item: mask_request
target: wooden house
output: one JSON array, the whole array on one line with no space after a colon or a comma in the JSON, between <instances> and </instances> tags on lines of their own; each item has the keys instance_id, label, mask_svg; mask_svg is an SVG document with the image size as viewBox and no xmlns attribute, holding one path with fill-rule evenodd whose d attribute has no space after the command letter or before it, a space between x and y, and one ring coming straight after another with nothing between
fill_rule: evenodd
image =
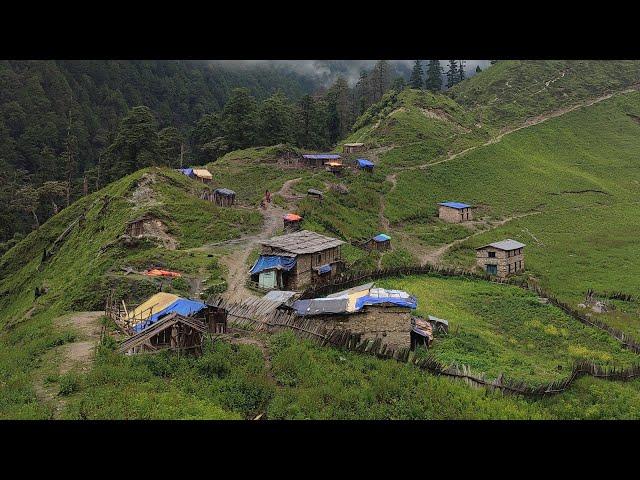
<instances>
[{"instance_id":1,"label":"wooden house","mask_svg":"<svg viewBox=\"0 0 640 480\"><path fill-rule=\"evenodd\" d=\"M301 230L302 217L296 214L290 213L283 216L283 225L285 233L292 233Z\"/></svg>"},{"instance_id":2,"label":"wooden house","mask_svg":"<svg viewBox=\"0 0 640 480\"><path fill-rule=\"evenodd\" d=\"M213 195L213 199L215 204L219 206L226 207L234 205L236 195L235 191L229 189L223 188L219 188L214 190Z\"/></svg>"},{"instance_id":3,"label":"wooden house","mask_svg":"<svg viewBox=\"0 0 640 480\"><path fill-rule=\"evenodd\" d=\"M336 162L341 161L342 157L338 154L331 154L323 153L321 154L306 154L302 155L302 163L308 166L318 168L324 166L328 162Z\"/></svg>"},{"instance_id":4,"label":"wooden house","mask_svg":"<svg viewBox=\"0 0 640 480\"><path fill-rule=\"evenodd\" d=\"M524 262L523 249L526 245L511 239L501 241L482 246L476 249L477 264L482 270L491 275L495 275L502 278L524 271Z\"/></svg>"},{"instance_id":5,"label":"wooden house","mask_svg":"<svg viewBox=\"0 0 640 480\"><path fill-rule=\"evenodd\" d=\"M343 241L306 230L287 234L262 242L260 256L251 269L250 273L252 280L256 282L260 288L271 290L275 289L295 291L303 289L309 286L327 283L343 271L344 265L341 252Z\"/></svg>"},{"instance_id":6,"label":"wooden house","mask_svg":"<svg viewBox=\"0 0 640 480\"><path fill-rule=\"evenodd\" d=\"M200 319L184 316L174 312L165 316L148 327L136 333L122 342L117 351L128 355L147 352L155 352L165 349L198 355L202 353L203 334L208 330L206 326Z\"/></svg>"},{"instance_id":7,"label":"wooden house","mask_svg":"<svg viewBox=\"0 0 640 480\"><path fill-rule=\"evenodd\" d=\"M211 183L213 179L213 177L211 173L206 169L192 169L192 172L195 178L196 179L204 183Z\"/></svg>"},{"instance_id":8,"label":"wooden house","mask_svg":"<svg viewBox=\"0 0 640 480\"><path fill-rule=\"evenodd\" d=\"M439 210L438 214L439 218L448 223L459 223L471 220L472 219L471 210L471 205L457 202L443 202L438 204L439 206Z\"/></svg>"},{"instance_id":9,"label":"wooden house","mask_svg":"<svg viewBox=\"0 0 640 480\"><path fill-rule=\"evenodd\" d=\"M127 235L134 238L138 238L144 235L144 230L145 232L144 225L145 221L149 221L147 217L140 217L130 221L126 224L125 233Z\"/></svg>"},{"instance_id":10,"label":"wooden house","mask_svg":"<svg viewBox=\"0 0 640 480\"><path fill-rule=\"evenodd\" d=\"M343 147L343 153L346 154L350 154L360 152L364 150L365 148L365 144L363 143L345 143Z\"/></svg>"},{"instance_id":11,"label":"wooden house","mask_svg":"<svg viewBox=\"0 0 640 480\"><path fill-rule=\"evenodd\" d=\"M375 250L376 251L385 251L391 248L390 240L391 242L391 237L383 233L380 233L366 242L365 245L366 249L371 251Z\"/></svg>"}]
</instances>

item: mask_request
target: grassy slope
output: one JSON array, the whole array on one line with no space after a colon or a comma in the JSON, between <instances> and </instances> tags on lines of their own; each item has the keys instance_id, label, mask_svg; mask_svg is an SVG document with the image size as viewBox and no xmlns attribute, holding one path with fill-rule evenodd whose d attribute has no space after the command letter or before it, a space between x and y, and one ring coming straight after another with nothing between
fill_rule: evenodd
<instances>
[{"instance_id":1,"label":"grassy slope","mask_svg":"<svg viewBox=\"0 0 640 480\"><path fill-rule=\"evenodd\" d=\"M130 249L115 245L101 253L100 249L114 240L124 232L126 222L138 216L146 210L152 211L165 221L181 246L188 247L206 240L211 241L223 240L255 228L261 219L256 212L222 209L196 198L196 184L182 175L166 170L151 170L147 169L128 176L79 201L52 218L2 257L0 267L0 416L8 418L49 415L37 401L31 383L33 371L40 365L40 357L52 348L74 339L73 332L58 330L52 320L68 311L101 309L108 290L106 280L111 279L111 286L122 286L125 281L118 274L119 268L126 265L142 268L159 264L193 273L206 270L213 280L221 275L212 259L202 255L179 255L179 251L169 252L150 242L144 242L136 248ZM137 208L129 200L142 176L151 172L158 178L152 186L155 193L155 202L144 208ZM42 251L87 207L85 226L73 230L52 258L40 267ZM124 289L142 296L158 289L158 285L142 279L133 289L130 283ZM34 300L34 288L45 286L50 290L44 295ZM104 194L112 198L107 211L100 212Z\"/></svg>"}]
</instances>

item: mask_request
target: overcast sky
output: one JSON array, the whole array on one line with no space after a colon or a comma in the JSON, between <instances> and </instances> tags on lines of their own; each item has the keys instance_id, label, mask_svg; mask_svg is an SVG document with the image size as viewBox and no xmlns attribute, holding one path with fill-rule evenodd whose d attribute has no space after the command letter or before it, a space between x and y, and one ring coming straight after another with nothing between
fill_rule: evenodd
<instances>
[{"instance_id":1,"label":"overcast sky","mask_svg":"<svg viewBox=\"0 0 640 480\"><path fill-rule=\"evenodd\" d=\"M214 60L213 62L232 67L240 68L244 66L267 65L283 66L299 73L316 79L323 84L327 85L333 82L338 75L342 75L353 85L359 77L362 69L370 70L377 60ZM401 74L410 72L415 60L389 60ZM474 73L478 64L483 69L489 66L489 60L466 60L466 71L470 74ZM444 70L449 60L441 60ZM423 68L426 68L427 61L423 61Z\"/></svg>"}]
</instances>

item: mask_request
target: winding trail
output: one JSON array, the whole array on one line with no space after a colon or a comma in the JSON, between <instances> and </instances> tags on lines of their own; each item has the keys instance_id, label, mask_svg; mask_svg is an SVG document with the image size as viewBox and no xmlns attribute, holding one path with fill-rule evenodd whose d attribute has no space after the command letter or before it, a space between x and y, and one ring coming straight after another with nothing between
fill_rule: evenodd
<instances>
[{"instance_id":1,"label":"winding trail","mask_svg":"<svg viewBox=\"0 0 640 480\"><path fill-rule=\"evenodd\" d=\"M222 296L230 301L238 302L245 298L257 295L245 286L248 270L247 261L252 251L260 242L271 238L282 225L282 218L288 211L272 203L264 210L260 210L264 218L263 226L259 233L230 241L213 244L208 246L227 245L236 245L240 247L235 249L229 254L224 256L221 260L228 270L227 282L228 288ZM275 193L288 200L299 198L291 193L292 186L302 178L296 178L285 182L279 191Z\"/></svg>"}]
</instances>

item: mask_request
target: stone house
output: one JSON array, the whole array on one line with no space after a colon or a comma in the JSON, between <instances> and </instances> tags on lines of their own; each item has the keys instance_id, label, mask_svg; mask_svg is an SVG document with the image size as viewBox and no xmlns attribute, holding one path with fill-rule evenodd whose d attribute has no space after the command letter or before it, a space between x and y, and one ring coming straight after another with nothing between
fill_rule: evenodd
<instances>
[{"instance_id":1,"label":"stone house","mask_svg":"<svg viewBox=\"0 0 640 480\"><path fill-rule=\"evenodd\" d=\"M302 155L302 161L305 165L318 168L323 166L329 162L341 162L342 157L338 154L331 154L324 153L320 154L306 154Z\"/></svg>"},{"instance_id":2,"label":"stone house","mask_svg":"<svg viewBox=\"0 0 640 480\"><path fill-rule=\"evenodd\" d=\"M501 278L525 271L523 249L526 245L511 239L507 239L502 241L496 242L476 248L476 252L477 264L482 270L491 275L495 275Z\"/></svg>"},{"instance_id":3,"label":"stone house","mask_svg":"<svg viewBox=\"0 0 640 480\"><path fill-rule=\"evenodd\" d=\"M472 218L471 209L471 205L457 202L440 202L438 213L439 218L448 223L459 223L471 220Z\"/></svg>"},{"instance_id":4,"label":"stone house","mask_svg":"<svg viewBox=\"0 0 640 480\"><path fill-rule=\"evenodd\" d=\"M300 300L293 303L293 308L299 316L310 319L315 322L320 322L329 328L346 330L361 334L363 339L372 339L381 338L383 342L395 348L410 347L411 318L411 311L418 307L416 298L403 291L374 288L373 283L369 283L327 296L323 298Z\"/></svg>"},{"instance_id":5,"label":"stone house","mask_svg":"<svg viewBox=\"0 0 640 480\"><path fill-rule=\"evenodd\" d=\"M250 271L250 275L260 288L269 289L291 290L295 291L327 283L342 272L344 267L341 251L342 240L326 236L306 230L295 232L272 238L261 243L261 252L258 259Z\"/></svg>"}]
</instances>

